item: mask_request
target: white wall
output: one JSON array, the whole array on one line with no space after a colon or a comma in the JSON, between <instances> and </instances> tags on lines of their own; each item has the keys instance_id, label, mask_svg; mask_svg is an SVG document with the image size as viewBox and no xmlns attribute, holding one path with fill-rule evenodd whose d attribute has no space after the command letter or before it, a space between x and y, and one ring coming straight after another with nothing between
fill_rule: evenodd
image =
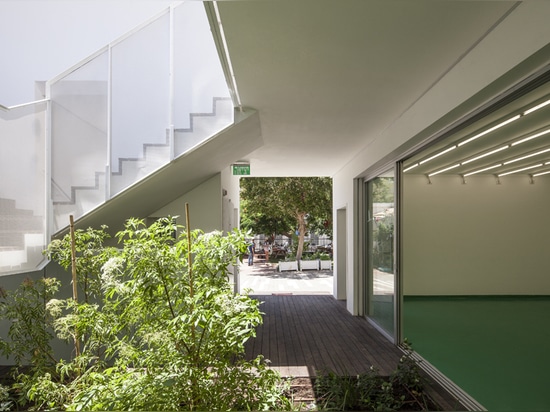
<instances>
[{"instance_id":1,"label":"white wall","mask_svg":"<svg viewBox=\"0 0 550 412\"><path fill-rule=\"evenodd\" d=\"M223 229L227 232L240 227L239 221L240 217L239 211L240 205L240 180L241 176L233 176L231 166L221 171L221 181L222 191L224 190L228 193L223 196Z\"/></svg>"},{"instance_id":2,"label":"white wall","mask_svg":"<svg viewBox=\"0 0 550 412\"><path fill-rule=\"evenodd\" d=\"M222 230L222 198L221 177L220 173L216 175L189 192L153 213L150 217L179 216L177 223L186 226L185 209L185 204L189 203L190 224L191 230L200 229L206 232L217 230Z\"/></svg>"},{"instance_id":3,"label":"white wall","mask_svg":"<svg viewBox=\"0 0 550 412\"><path fill-rule=\"evenodd\" d=\"M0 67L0 104L8 106L35 100L35 81L45 81L54 77L169 6L172 1L162 0L119 0L115 1L79 0L1 0L0 5L0 38L5 40L1 43L2 63Z\"/></svg>"},{"instance_id":4,"label":"white wall","mask_svg":"<svg viewBox=\"0 0 550 412\"><path fill-rule=\"evenodd\" d=\"M496 86L479 92L550 43L550 27L547 23L547 17L550 13L550 2L523 2L503 21L454 66L408 110L377 136L374 141L362 150L334 176L334 211L348 204L347 241L348 248L347 259L347 309L356 315L359 311L357 280L362 273L353 265L357 258L353 253L355 240L354 235L357 223L355 217L357 213L354 195L354 179L359 178L383 158L390 155L398 158L412 141L421 142L449 122L458 119L467 112L497 96L506 88L519 81L520 78L503 78ZM524 76L530 71L534 71L546 63L539 60L532 60L520 75ZM444 118L445 123L437 122ZM333 230L338 234L338 227ZM333 221L337 221L335 215Z\"/></svg>"},{"instance_id":5,"label":"white wall","mask_svg":"<svg viewBox=\"0 0 550 412\"><path fill-rule=\"evenodd\" d=\"M501 184L497 184L493 176L471 176L464 185L458 176L438 176L432 178L432 184L428 184L425 176L413 175L404 178L403 223L403 269L404 295L550 295L550 253L548 239L550 228L548 209L550 202L550 178L538 177L533 185L526 176L508 176L501 178Z\"/></svg>"}]
</instances>

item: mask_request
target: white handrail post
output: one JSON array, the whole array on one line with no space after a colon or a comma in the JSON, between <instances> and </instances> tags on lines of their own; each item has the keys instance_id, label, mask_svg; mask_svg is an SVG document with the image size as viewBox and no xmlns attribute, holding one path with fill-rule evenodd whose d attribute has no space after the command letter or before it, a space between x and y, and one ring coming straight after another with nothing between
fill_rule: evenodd
<instances>
[{"instance_id":1,"label":"white handrail post","mask_svg":"<svg viewBox=\"0 0 550 412\"><path fill-rule=\"evenodd\" d=\"M175 129L173 124L170 124L169 129L168 127L167 132L168 136L167 136L169 147L169 161L172 161L175 157Z\"/></svg>"},{"instance_id":2,"label":"white handrail post","mask_svg":"<svg viewBox=\"0 0 550 412\"><path fill-rule=\"evenodd\" d=\"M44 163L45 173L44 210L44 237L45 235L44 244L48 245L52 235L53 235L54 213L52 197L52 133L51 129L52 121L52 104L50 99L51 95L50 88L50 83L46 81L46 102L45 125L45 134Z\"/></svg>"},{"instance_id":3,"label":"white handrail post","mask_svg":"<svg viewBox=\"0 0 550 412\"><path fill-rule=\"evenodd\" d=\"M169 127L168 132L169 156L169 161L173 160L175 156L175 144L174 140L175 136L174 132L175 104L175 27L175 9L176 5L172 4L170 7L170 24L169 67L169 105L168 109L169 111L168 115Z\"/></svg>"},{"instance_id":4,"label":"white handrail post","mask_svg":"<svg viewBox=\"0 0 550 412\"><path fill-rule=\"evenodd\" d=\"M108 74L107 103L107 142L105 176L105 201L108 201L111 197L111 191L112 151L112 47L110 44L108 47Z\"/></svg>"}]
</instances>

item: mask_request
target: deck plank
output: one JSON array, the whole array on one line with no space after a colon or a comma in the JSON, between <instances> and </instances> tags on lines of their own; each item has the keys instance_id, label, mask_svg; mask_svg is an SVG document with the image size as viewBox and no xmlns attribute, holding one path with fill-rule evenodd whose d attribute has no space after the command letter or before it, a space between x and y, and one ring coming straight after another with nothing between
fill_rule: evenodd
<instances>
[{"instance_id":1,"label":"deck plank","mask_svg":"<svg viewBox=\"0 0 550 412\"><path fill-rule=\"evenodd\" d=\"M256 329L257 336L246 343L246 358L251 359L261 354L271 361L270 367L278 370L283 376L302 377L313 377L324 370L330 370L343 375L354 375L366 372L373 366L378 369L381 375L388 375L395 370L403 352L379 333L377 329L363 318L351 315L344 306L330 295L251 295L263 303L260 308L264 315L264 323ZM464 410L454 397L438 384L430 382L428 386L445 410Z\"/></svg>"},{"instance_id":2,"label":"deck plank","mask_svg":"<svg viewBox=\"0 0 550 412\"><path fill-rule=\"evenodd\" d=\"M400 350L384 338L364 319L353 316L330 295L258 295L253 297L263 302L261 309L264 314L264 324L257 329L257 337L247 343L247 356L263 355L270 360L273 367L302 366L313 372L324 369L355 374L364 372L372 366L376 367L383 373L389 373L395 368L402 354ZM261 341L261 345L253 343Z\"/></svg>"}]
</instances>

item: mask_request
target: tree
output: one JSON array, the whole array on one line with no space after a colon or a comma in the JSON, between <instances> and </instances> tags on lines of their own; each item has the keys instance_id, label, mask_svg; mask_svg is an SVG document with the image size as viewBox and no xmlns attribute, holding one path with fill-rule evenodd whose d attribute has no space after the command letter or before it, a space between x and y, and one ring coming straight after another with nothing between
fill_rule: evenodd
<instances>
[{"instance_id":1,"label":"tree","mask_svg":"<svg viewBox=\"0 0 550 412\"><path fill-rule=\"evenodd\" d=\"M257 233L265 233L263 222L270 221L278 221L283 227L276 230L281 234L296 230L298 234L298 246L296 256L297 260L301 258L304 246L304 238L307 231L314 227L325 229L325 233L329 233L332 226L332 179L327 177L293 177L275 178L262 177L258 178L241 178L241 198L242 206L241 211L242 221L247 223L247 228L253 230Z\"/></svg>"},{"instance_id":2,"label":"tree","mask_svg":"<svg viewBox=\"0 0 550 412\"><path fill-rule=\"evenodd\" d=\"M372 193L373 202L378 203L390 203L394 201L394 177L380 177L373 180L373 184Z\"/></svg>"}]
</instances>

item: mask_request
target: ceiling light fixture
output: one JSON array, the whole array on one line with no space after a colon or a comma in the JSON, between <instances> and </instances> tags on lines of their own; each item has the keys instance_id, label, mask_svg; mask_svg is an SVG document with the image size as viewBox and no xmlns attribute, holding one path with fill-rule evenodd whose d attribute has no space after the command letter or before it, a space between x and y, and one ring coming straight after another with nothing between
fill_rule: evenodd
<instances>
[{"instance_id":1,"label":"ceiling light fixture","mask_svg":"<svg viewBox=\"0 0 550 412\"><path fill-rule=\"evenodd\" d=\"M403 170L403 172L406 172L420 165L418 164L420 163L416 163Z\"/></svg>"},{"instance_id":2,"label":"ceiling light fixture","mask_svg":"<svg viewBox=\"0 0 550 412\"><path fill-rule=\"evenodd\" d=\"M490 128L466 140L459 143L458 142L458 146L461 146L466 144L485 135L506 125L520 118L522 116L518 114L519 115L513 116L513 117Z\"/></svg>"},{"instance_id":3,"label":"ceiling light fixture","mask_svg":"<svg viewBox=\"0 0 550 412\"><path fill-rule=\"evenodd\" d=\"M522 114L525 115L526 115L531 113L537 110L550 104L550 100L545 101L527 110Z\"/></svg>"},{"instance_id":4,"label":"ceiling light fixture","mask_svg":"<svg viewBox=\"0 0 550 412\"><path fill-rule=\"evenodd\" d=\"M504 162L504 166L505 165L516 162L522 160L539 155L550 151L550 148L547 148L547 149L539 151L538 152L527 155L517 158Z\"/></svg>"},{"instance_id":5,"label":"ceiling light fixture","mask_svg":"<svg viewBox=\"0 0 550 412\"><path fill-rule=\"evenodd\" d=\"M457 148L456 144L452 146L426 159L419 162L420 165L426 163L431 160L451 151Z\"/></svg>"},{"instance_id":6,"label":"ceiling light fixture","mask_svg":"<svg viewBox=\"0 0 550 412\"><path fill-rule=\"evenodd\" d=\"M550 171L544 171L546 172L542 172L534 174L533 173L533 177L535 177L543 175L550 174Z\"/></svg>"},{"instance_id":7,"label":"ceiling light fixture","mask_svg":"<svg viewBox=\"0 0 550 412\"><path fill-rule=\"evenodd\" d=\"M460 166L460 163L456 164L446 168L440 170L432 173L427 175L430 177L444 172Z\"/></svg>"},{"instance_id":8,"label":"ceiling light fixture","mask_svg":"<svg viewBox=\"0 0 550 412\"><path fill-rule=\"evenodd\" d=\"M510 147L510 145L506 145L494 150L493 150L489 152L467 160L462 162L462 165L478 160L485 157L501 151L506 149Z\"/></svg>"},{"instance_id":9,"label":"ceiling light fixture","mask_svg":"<svg viewBox=\"0 0 550 412\"><path fill-rule=\"evenodd\" d=\"M508 172L500 174L498 174L498 177L506 176L507 175L516 173L534 168L543 166L543 163L541 163L536 165L523 168Z\"/></svg>"},{"instance_id":10,"label":"ceiling light fixture","mask_svg":"<svg viewBox=\"0 0 550 412\"><path fill-rule=\"evenodd\" d=\"M502 163L501 163L488 167L468 173L463 175L465 177L469 176L489 170L502 166Z\"/></svg>"},{"instance_id":11,"label":"ceiling light fixture","mask_svg":"<svg viewBox=\"0 0 550 412\"><path fill-rule=\"evenodd\" d=\"M520 144L533 139L544 135L550 133L550 129L546 129L548 130L543 131L531 136L525 138L515 142L510 145L514 146Z\"/></svg>"}]
</instances>

